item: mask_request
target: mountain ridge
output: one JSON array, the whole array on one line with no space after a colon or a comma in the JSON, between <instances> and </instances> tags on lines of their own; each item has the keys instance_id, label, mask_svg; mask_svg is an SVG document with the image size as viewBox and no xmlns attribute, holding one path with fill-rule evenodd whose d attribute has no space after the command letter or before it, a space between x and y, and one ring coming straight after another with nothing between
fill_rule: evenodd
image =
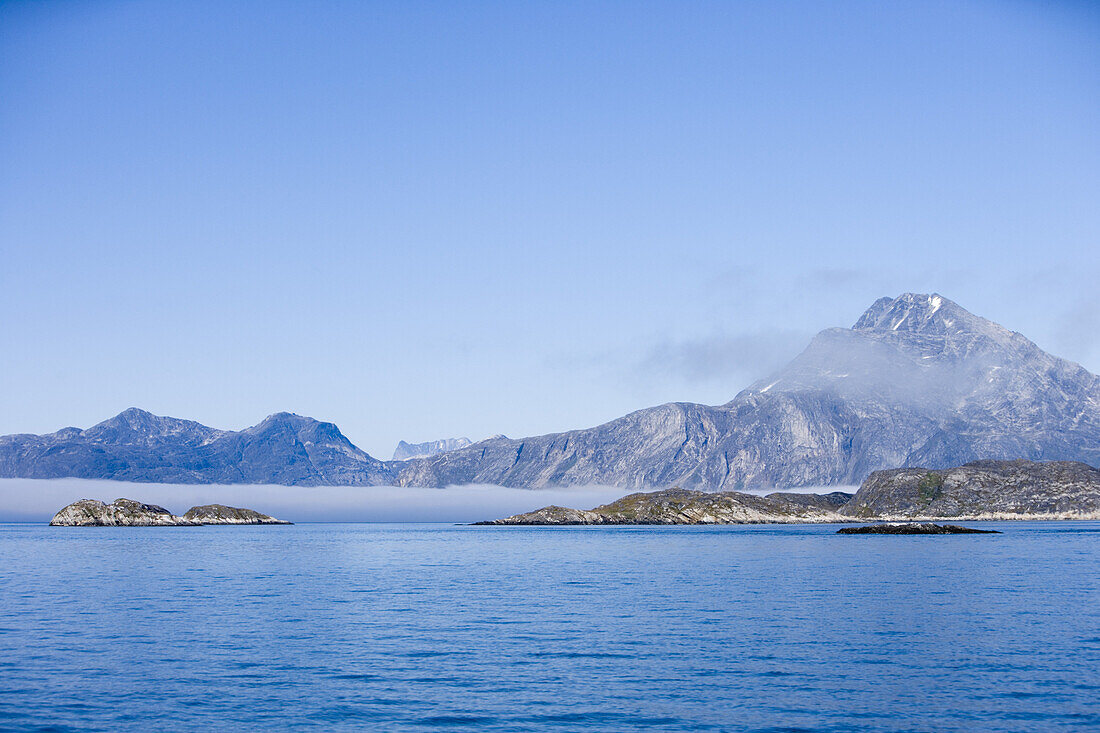
<instances>
[{"instance_id":1,"label":"mountain ridge","mask_svg":"<svg viewBox=\"0 0 1100 733\"><path fill-rule=\"evenodd\" d=\"M48 435L0 436L0 476L34 478L75 477L184 483L250 483L429 486L481 483L524 488L583 484L647 490L675 485L687 489L731 490L859 484L875 470L913 466L940 468L985 459L1075 460L1094 465L1100 463L1100 378L1078 365L1046 353L1022 335L972 313L939 294L909 294L876 300L850 328L829 328L818 333L803 352L776 373L745 388L726 404L711 406L679 401L642 409L595 427L517 439L500 436L426 457L382 462L353 445L334 424L280 412L243 431L222 431L187 420L159 417L133 407L84 431L69 427Z\"/></svg>"}]
</instances>

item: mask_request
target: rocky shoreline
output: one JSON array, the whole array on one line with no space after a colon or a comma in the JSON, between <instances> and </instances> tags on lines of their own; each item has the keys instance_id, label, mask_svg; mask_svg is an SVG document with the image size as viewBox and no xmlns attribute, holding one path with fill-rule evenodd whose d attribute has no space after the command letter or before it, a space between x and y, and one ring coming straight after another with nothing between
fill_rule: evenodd
<instances>
[{"instance_id":1,"label":"rocky shoreline","mask_svg":"<svg viewBox=\"0 0 1100 733\"><path fill-rule=\"evenodd\" d=\"M144 503L125 498L119 498L110 504L94 499L82 499L68 505L55 514L49 526L92 527L119 526L144 527L192 527L214 525L288 525L293 523L247 509L215 504L192 507L181 516L174 515L168 510L158 505Z\"/></svg>"}]
</instances>

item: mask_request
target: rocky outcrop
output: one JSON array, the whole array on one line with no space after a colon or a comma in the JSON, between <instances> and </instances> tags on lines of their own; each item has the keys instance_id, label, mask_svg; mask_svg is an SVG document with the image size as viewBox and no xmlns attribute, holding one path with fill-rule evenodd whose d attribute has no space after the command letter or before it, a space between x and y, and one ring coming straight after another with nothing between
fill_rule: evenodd
<instances>
[{"instance_id":1,"label":"rocky outcrop","mask_svg":"<svg viewBox=\"0 0 1100 733\"><path fill-rule=\"evenodd\" d=\"M641 410L596 427L521 439L496 437L424 458L381 462L357 448L332 424L282 412L243 432L225 431L132 409L86 430L70 427L49 435L0 436L0 477L46 478L69 477L188 483L270 483L292 485L396 485L439 487L473 482L523 488L600 484L634 490L673 486L739 491L746 488L855 485L875 471L903 465L942 469L980 459L1058 460L1100 464L1100 378L1075 364L1047 354L1023 336L977 316L939 295L908 294L876 301L852 327L823 330L791 364L720 406L673 403Z\"/></svg>"},{"instance_id":2,"label":"rocky outcrop","mask_svg":"<svg viewBox=\"0 0 1100 733\"><path fill-rule=\"evenodd\" d=\"M997 519L1100 519L1100 470L1079 462L1036 462L1024 460L1003 461L983 460L948 469L906 468L878 471L869 476L854 497L840 512L847 517L898 519L922 518Z\"/></svg>"},{"instance_id":3,"label":"rocky outcrop","mask_svg":"<svg viewBox=\"0 0 1100 733\"><path fill-rule=\"evenodd\" d=\"M887 535L936 535L959 534L995 534L1000 532L993 530L974 529L955 525L943 525L928 523L881 523L854 527L846 527L838 530L837 534L845 534L849 535L862 534Z\"/></svg>"},{"instance_id":4,"label":"rocky outcrop","mask_svg":"<svg viewBox=\"0 0 1100 733\"><path fill-rule=\"evenodd\" d=\"M280 520L250 509L225 506L220 504L210 504L192 507L182 515L184 519L203 525L289 525L293 523L284 520Z\"/></svg>"},{"instance_id":5,"label":"rocky outcrop","mask_svg":"<svg viewBox=\"0 0 1100 733\"><path fill-rule=\"evenodd\" d=\"M613 502L590 510L577 510L554 506L498 520L477 523L488 525L656 525L711 524L808 523L843 521L833 507L822 508L810 502L758 496L736 492L719 492L711 493L676 488L656 492L631 494Z\"/></svg>"},{"instance_id":6,"label":"rocky outcrop","mask_svg":"<svg viewBox=\"0 0 1100 733\"><path fill-rule=\"evenodd\" d=\"M50 526L199 526L199 522L174 515L163 507L139 502L130 499L120 498L109 504L93 499L82 499L63 508L50 521Z\"/></svg>"}]
</instances>

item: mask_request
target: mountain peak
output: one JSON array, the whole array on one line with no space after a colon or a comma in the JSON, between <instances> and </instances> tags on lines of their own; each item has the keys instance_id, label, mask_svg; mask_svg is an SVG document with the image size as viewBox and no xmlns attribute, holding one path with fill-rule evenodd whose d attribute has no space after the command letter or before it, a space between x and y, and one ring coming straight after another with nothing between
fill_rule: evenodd
<instances>
[{"instance_id":1,"label":"mountain peak","mask_svg":"<svg viewBox=\"0 0 1100 733\"><path fill-rule=\"evenodd\" d=\"M294 435L297 439L310 442L341 445L350 449L355 448L334 423L321 421L311 417L288 412L279 412L268 416L257 425L247 429L243 432L253 435Z\"/></svg>"},{"instance_id":2,"label":"mountain peak","mask_svg":"<svg viewBox=\"0 0 1100 733\"><path fill-rule=\"evenodd\" d=\"M268 416L260 423L276 423L280 424L287 423L292 423L299 424L314 421L314 418L299 415L291 412L281 411Z\"/></svg>"},{"instance_id":3,"label":"mountain peak","mask_svg":"<svg viewBox=\"0 0 1100 733\"><path fill-rule=\"evenodd\" d=\"M284 411L269 415L256 425L247 429L248 432L257 433L284 431L296 432L322 424L314 418Z\"/></svg>"},{"instance_id":4,"label":"mountain peak","mask_svg":"<svg viewBox=\"0 0 1100 733\"><path fill-rule=\"evenodd\" d=\"M852 328L856 330L866 330L917 331L924 330L947 305L948 311L961 310L956 304L937 294L905 293L895 298L883 297L877 300L859 319Z\"/></svg>"},{"instance_id":5,"label":"mountain peak","mask_svg":"<svg viewBox=\"0 0 1100 733\"><path fill-rule=\"evenodd\" d=\"M468 438L463 437L459 438L444 439L414 444L401 440L394 452L392 460L398 461L430 457L454 450L463 448L472 444Z\"/></svg>"},{"instance_id":6,"label":"mountain peak","mask_svg":"<svg viewBox=\"0 0 1100 733\"><path fill-rule=\"evenodd\" d=\"M165 421L172 419L158 416L150 412L135 407L131 407L124 410L117 415L98 424L94 428L100 428L123 429L137 431L154 430L160 428Z\"/></svg>"},{"instance_id":7,"label":"mountain peak","mask_svg":"<svg viewBox=\"0 0 1100 733\"><path fill-rule=\"evenodd\" d=\"M887 333L905 333L933 335L943 335L969 333L988 333L992 330L1005 331L990 320L976 316L952 301L936 293L929 294L905 293L895 298L883 297L876 301L859 319L852 328L856 331Z\"/></svg>"},{"instance_id":8,"label":"mountain peak","mask_svg":"<svg viewBox=\"0 0 1100 733\"><path fill-rule=\"evenodd\" d=\"M145 419L155 417L151 412L135 407L131 407L124 410L115 417L124 418L140 418Z\"/></svg>"},{"instance_id":9,"label":"mountain peak","mask_svg":"<svg viewBox=\"0 0 1100 733\"><path fill-rule=\"evenodd\" d=\"M191 439L201 441L219 432L193 421L157 415L139 408L131 407L114 416L81 432L87 437L99 441L155 441L171 436L187 436Z\"/></svg>"}]
</instances>

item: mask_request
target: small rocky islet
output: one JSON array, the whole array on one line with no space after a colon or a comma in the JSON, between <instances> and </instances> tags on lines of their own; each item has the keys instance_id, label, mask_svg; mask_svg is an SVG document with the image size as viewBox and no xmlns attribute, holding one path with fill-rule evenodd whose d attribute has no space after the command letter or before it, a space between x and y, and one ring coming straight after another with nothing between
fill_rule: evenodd
<instances>
[{"instance_id":1,"label":"small rocky islet","mask_svg":"<svg viewBox=\"0 0 1100 733\"><path fill-rule=\"evenodd\" d=\"M250 509L213 504L192 507L181 516L174 515L164 507L120 497L109 504L95 499L82 499L68 505L55 514L49 526L120 526L145 527L168 526L177 527L219 525L288 525L293 523L272 517Z\"/></svg>"},{"instance_id":2,"label":"small rocky islet","mask_svg":"<svg viewBox=\"0 0 1100 733\"><path fill-rule=\"evenodd\" d=\"M853 535L869 534L874 535L937 535L960 534L1001 534L996 530L990 530L978 529L953 525L944 525L932 523L910 522L902 523L881 523L841 528L836 534Z\"/></svg>"}]
</instances>

